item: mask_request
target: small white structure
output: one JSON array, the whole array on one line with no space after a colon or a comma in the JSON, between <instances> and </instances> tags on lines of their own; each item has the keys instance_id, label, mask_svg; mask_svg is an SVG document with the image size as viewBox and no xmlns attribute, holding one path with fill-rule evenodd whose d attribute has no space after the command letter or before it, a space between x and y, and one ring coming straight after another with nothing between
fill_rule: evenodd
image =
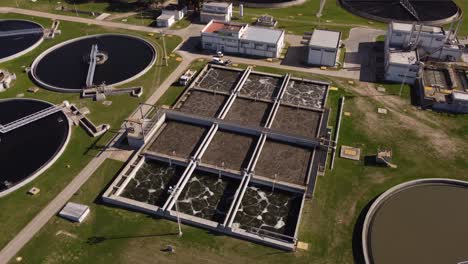
<instances>
[{"instance_id":1,"label":"small white structure","mask_svg":"<svg viewBox=\"0 0 468 264\"><path fill-rule=\"evenodd\" d=\"M217 20L226 22L230 22L232 18L233 8L233 7L232 3L220 2L209 2L203 4L201 13L200 14L200 19L202 23L207 23L211 21L212 20Z\"/></svg>"},{"instance_id":2,"label":"small white structure","mask_svg":"<svg viewBox=\"0 0 468 264\"><path fill-rule=\"evenodd\" d=\"M284 45L284 38L285 34L284 30L275 29L260 27L250 26L247 24L234 23L212 20L205 27L201 32L202 44L203 49L218 51L225 53L231 53L272 58L278 58Z\"/></svg>"},{"instance_id":3,"label":"small white structure","mask_svg":"<svg viewBox=\"0 0 468 264\"><path fill-rule=\"evenodd\" d=\"M15 80L16 80L16 75L9 72L5 70L0 69L0 92L2 92L9 88L10 88L11 82Z\"/></svg>"},{"instance_id":4,"label":"small white structure","mask_svg":"<svg viewBox=\"0 0 468 264\"><path fill-rule=\"evenodd\" d=\"M185 6L174 4L169 4L162 10L162 14L156 19L156 23L158 27L169 27L177 21L178 21L184 18L187 13L187 7Z\"/></svg>"},{"instance_id":5,"label":"small white structure","mask_svg":"<svg viewBox=\"0 0 468 264\"><path fill-rule=\"evenodd\" d=\"M400 82L398 83L404 82L408 84L413 84L415 80L419 77L421 69L421 65L419 62L418 54L416 50L411 51L391 50L387 50L385 60L385 79L389 81Z\"/></svg>"},{"instance_id":6,"label":"small white structure","mask_svg":"<svg viewBox=\"0 0 468 264\"><path fill-rule=\"evenodd\" d=\"M80 204L71 202L68 202L63 209L59 212L59 216L60 216L71 221L78 222L82 223L81 222L86 218L90 211L89 207L85 205Z\"/></svg>"},{"instance_id":7,"label":"small white structure","mask_svg":"<svg viewBox=\"0 0 468 264\"><path fill-rule=\"evenodd\" d=\"M308 52L307 63L312 65L325 66L335 66L339 49L341 36L341 32L315 29L311 37L308 47Z\"/></svg>"},{"instance_id":8,"label":"small white structure","mask_svg":"<svg viewBox=\"0 0 468 264\"><path fill-rule=\"evenodd\" d=\"M175 22L175 16L172 14L165 14L163 13L156 19L157 27L168 27L172 26Z\"/></svg>"}]
</instances>

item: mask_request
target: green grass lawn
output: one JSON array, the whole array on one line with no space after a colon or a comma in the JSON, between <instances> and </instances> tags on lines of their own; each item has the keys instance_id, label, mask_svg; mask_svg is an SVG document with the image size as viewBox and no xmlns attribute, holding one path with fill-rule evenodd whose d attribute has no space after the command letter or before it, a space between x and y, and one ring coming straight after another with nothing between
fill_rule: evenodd
<instances>
[{"instance_id":1,"label":"green grass lawn","mask_svg":"<svg viewBox=\"0 0 468 264\"><path fill-rule=\"evenodd\" d=\"M344 111L350 112L352 116L344 116L339 144L359 147L362 151L361 161L353 161L337 158L334 171L328 171L324 177L319 177L314 198L306 202L300 227L299 240L309 243L309 250L288 253L226 236L214 234L206 230L183 225L183 238L177 238L177 224L169 220L154 218L147 215L102 204L99 200L100 194L117 174L122 163L107 161L72 200L91 205L91 215L83 224L76 224L54 217L19 254L25 262L66 263L211 263L354 263L353 250L353 235L355 224L362 209L375 197L390 187L408 180L431 177L444 177L468 180L468 116L456 116L417 110L409 105L408 97L398 101L404 110L397 107L386 115L379 115L375 112L388 100L397 100L394 96L382 97L368 97L357 94L355 88L342 79L297 72L292 72L294 76L331 81L333 85L339 87L339 91L331 91L326 105L331 109L329 125L334 127L337 114L338 98L346 96ZM364 165L364 156L375 155L378 147L392 148L397 169L393 169ZM161 100L168 104L175 101L179 94L169 90ZM257 66L254 70L275 73L286 73L282 70ZM169 244L175 246L176 254L160 251ZM449 149L438 148L441 139L440 134ZM189 67L201 68L204 64L200 62ZM452 148L453 142L458 144Z\"/></svg>"},{"instance_id":2,"label":"green grass lawn","mask_svg":"<svg viewBox=\"0 0 468 264\"><path fill-rule=\"evenodd\" d=\"M102 1L72 0L63 0L59 1L55 0L37 0L35 3L30 0L1 0L0 6L18 7L20 8L66 15L76 16L75 9L79 11L101 13L119 13L136 11L141 9L141 6L136 4L136 1L121 2L115 1ZM61 6L63 6L71 11L61 11L56 9ZM87 17L91 17L91 15L82 14L78 12L78 16Z\"/></svg>"},{"instance_id":3,"label":"green grass lawn","mask_svg":"<svg viewBox=\"0 0 468 264\"><path fill-rule=\"evenodd\" d=\"M140 85L144 87L144 94L140 99L124 95L111 96L107 99L112 101L112 106L105 106L100 102L95 102L90 99L80 99L78 94L65 94L53 92L42 89L35 94L28 93L27 88L35 86L23 70L23 66L29 66L35 58L44 50L56 44L68 39L85 35L108 32L129 33L131 32L67 22L62 22L60 27L63 33L52 40L46 40L37 48L31 52L17 59L0 64L0 67L16 73L18 79L13 84L12 88L0 94L0 99L16 97L19 93L28 98L36 98L55 103L60 103L65 100L75 104L79 107L87 107L91 110L90 119L96 124L107 123L111 125L111 130L99 138L90 138L83 129L78 127L73 128L70 142L64 153L53 166L31 183L9 195L0 199L0 210L9 214L0 214L0 247L2 247L53 198L60 192L113 136L124 120L137 106L139 102L143 102L157 89L159 85L179 64L173 57L169 58L169 66L165 67L159 57L157 61L151 70L139 79L125 85L127 87ZM47 27L51 22L46 19L10 14L3 14L1 18L16 18L33 20ZM152 43L160 54L162 53L161 42L158 36L152 37L142 34L130 33L146 39ZM166 37L166 44L170 52L180 43L181 39L176 36ZM32 196L26 195L26 191L33 186L39 187L41 191L40 195Z\"/></svg>"}]
</instances>

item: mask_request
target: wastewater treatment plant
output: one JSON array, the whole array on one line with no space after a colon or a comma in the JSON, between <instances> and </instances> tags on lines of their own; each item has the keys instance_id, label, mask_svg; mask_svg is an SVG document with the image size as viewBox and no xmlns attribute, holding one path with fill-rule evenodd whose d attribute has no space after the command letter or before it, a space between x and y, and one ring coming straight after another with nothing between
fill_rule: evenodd
<instances>
[{"instance_id":1,"label":"wastewater treatment plant","mask_svg":"<svg viewBox=\"0 0 468 264\"><path fill-rule=\"evenodd\" d=\"M0 5L0 212L0 264L25 263L254 263L356 263L361 264L468 263L467 203L468 193L468 114L468 25L463 19L468 4L463 0L331 0L158 1L121 1L99 0L63 1L1 0ZM318 60L322 65L306 64Z\"/></svg>"}]
</instances>

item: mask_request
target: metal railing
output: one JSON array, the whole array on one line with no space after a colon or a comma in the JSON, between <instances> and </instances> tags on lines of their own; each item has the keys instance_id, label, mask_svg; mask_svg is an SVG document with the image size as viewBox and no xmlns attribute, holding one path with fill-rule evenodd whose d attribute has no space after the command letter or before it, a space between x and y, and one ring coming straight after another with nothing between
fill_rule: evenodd
<instances>
[{"instance_id":1,"label":"metal railing","mask_svg":"<svg viewBox=\"0 0 468 264\"><path fill-rule=\"evenodd\" d=\"M62 107L58 105L55 105L39 111L11 122L5 125L0 125L0 132L2 133L6 133L26 125L43 118L60 111L62 110Z\"/></svg>"}]
</instances>

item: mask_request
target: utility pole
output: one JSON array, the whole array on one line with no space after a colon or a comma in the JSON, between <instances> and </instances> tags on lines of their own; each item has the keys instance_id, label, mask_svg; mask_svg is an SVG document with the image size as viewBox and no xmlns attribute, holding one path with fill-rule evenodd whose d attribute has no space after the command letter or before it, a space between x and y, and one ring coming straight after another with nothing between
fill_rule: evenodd
<instances>
[{"instance_id":1,"label":"utility pole","mask_svg":"<svg viewBox=\"0 0 468 264\"><path fill-rule=\"evenodd\" d=\"M163 58L165 62L165 66L168 66L167 56L166 51L165 36L165 34L163 30L161 30L163 44L163 48L164 58Z\"/></svg>"},{"instance_id":2,"label":"utility pole","mask_svg":"<svg viewBox=\"0 0 468 264\"><path fill-rule=\"evenodd\" d=\"M409 57L408 60L408 64L405 75L403 76L403 80L400 87L399 96L401 97L402 92L404 85L406 81L407 76L409 72L411 65L414 60L416 60L416 58L414 57Z\"/></svg>"},{"instance_id":3,"label":"utility pole","mask_svg":"<svg viewBox=\"0 0 468 264\"><path fill-rule=\"evenodd\" d=\"M178 200L176 200L175 203L176 211L178 226L178 236L181 237L183 235L181 227L181 223L179 215ZM179 188L174 188L171 186L170 186L168 191L170 192L168 193L175 195L178 189Z\"/></svg>"}]
</instances>

